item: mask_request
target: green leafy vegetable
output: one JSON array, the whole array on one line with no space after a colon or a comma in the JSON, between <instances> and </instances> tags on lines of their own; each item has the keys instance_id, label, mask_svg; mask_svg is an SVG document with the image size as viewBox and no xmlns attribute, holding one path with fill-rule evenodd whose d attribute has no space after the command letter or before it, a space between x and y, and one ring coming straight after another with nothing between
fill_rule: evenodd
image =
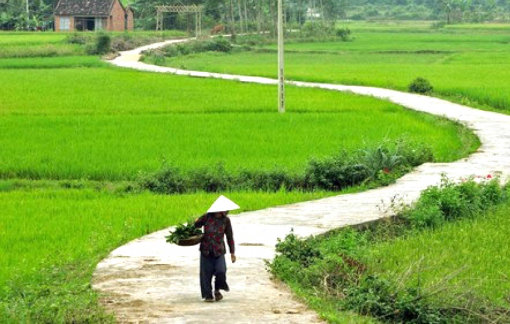
<instances>
[{"instance_id":1,"label":"green leafy vegetable","mask_svg":"<svg viewBox=\"0 0 510 324\"><path fill-rule=\"evenodd\" d=\"M194 225L194 221L190 220L186 223L184 223L177 225L174 231L170 231L170 235L166 236L166 242L171 243L177 244L181 240L190 238L190 237L202 234L202 232L200 228L196 228Z\"/></svg>"}]
</instances>

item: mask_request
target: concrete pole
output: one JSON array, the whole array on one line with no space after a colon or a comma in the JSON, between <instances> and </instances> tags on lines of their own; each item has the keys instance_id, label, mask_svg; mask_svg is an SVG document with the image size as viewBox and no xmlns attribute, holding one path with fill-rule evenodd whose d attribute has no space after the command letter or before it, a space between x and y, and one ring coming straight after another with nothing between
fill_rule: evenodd
<instances>
[{"instance_id":1,"label":"concrete pole","mask_svg":"<svg viewBox=\"0 0 510 324\"><path fill-rule=\"evenodd\" d=\"M281 114L285 112L285 100L284 77L284 41L283 36L284 38L283 27L283 15L282 0L278 0L278 10L277 8L278 15L278 110Z\"/></svg>"},{"instance_id":2,"label":"concrete pole","mask_svg":"<svg viewBox=\"0 0 510 324\"><path fill-rule=\"evenodd\" d=\"M26 0L26 6L27 22L27 31L29 28L29 26L30 22L29 24L30 15L29 8L29 4L28 0Z\"/></svg>"}]
</instances>

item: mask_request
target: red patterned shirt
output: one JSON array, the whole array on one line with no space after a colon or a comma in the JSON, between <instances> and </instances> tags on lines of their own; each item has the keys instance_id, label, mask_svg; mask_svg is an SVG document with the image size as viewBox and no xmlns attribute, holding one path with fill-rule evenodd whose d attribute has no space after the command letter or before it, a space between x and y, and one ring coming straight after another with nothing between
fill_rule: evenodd
<instances>
[{"instance_id":1,"label":"red patterned shirt","mask_svg":"<svg viewBox=\"0 0 510 324\"><path fill-rule=\"evenodd\" d=\"M195 227L204 227L204 236L200 245L200 250L204 256L212 255L216 257L226 254L226 250L224 240L224 235L226 235L231 255L235 253L235 249L231 221L227 216L219 218L211 214L207 213L195 221Z\"/></svg>"}]
</instances>

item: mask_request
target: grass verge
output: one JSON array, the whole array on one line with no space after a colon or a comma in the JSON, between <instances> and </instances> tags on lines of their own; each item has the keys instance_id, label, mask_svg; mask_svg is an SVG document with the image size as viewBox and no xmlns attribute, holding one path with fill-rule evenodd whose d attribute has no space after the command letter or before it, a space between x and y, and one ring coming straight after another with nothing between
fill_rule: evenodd
<instances>
[{"instance_id":1,"label":"grass verge","mask_svg":"<svg viewBox=\"0 0 510 324\"><path fill-rule=\"evenodd\" d=\"M501 188L496 180L477 185L472 179L457 185L445 180L441 186L428 188L412 207L406 207L394 218L364 226L341 229L302 241L291 234L277 246L278 255L271 265L272 272L288 283L315 308L332 322L340 322L340 317L331 316L331 309L352 311L362 316L369 316L380 322L453 323L505 322L509 319L510 305L508 298L510 291L510 282L506 275L510 268L510 259L507 255L508 213L510 206L508 187Z\"/></svg>"}]
</instances>

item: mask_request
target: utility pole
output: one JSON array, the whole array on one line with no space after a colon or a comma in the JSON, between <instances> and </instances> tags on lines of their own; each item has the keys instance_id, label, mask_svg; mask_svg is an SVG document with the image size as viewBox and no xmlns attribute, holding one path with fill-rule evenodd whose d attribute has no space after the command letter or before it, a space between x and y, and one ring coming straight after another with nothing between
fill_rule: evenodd
<instances>
[{"instance_id":1,"label":"utility pole","mask_svg":"<svg viewBox=\"0 0 510 324\"><path fill-rule=\"evenodd\" d=\"M235 25L234 17L233 0L230 0L231 25L230 28L231 38L232 42L236 43L236 37L234 23Z\"/></svg>"},{"instance_id":2,"label":"utility pole","mask_svg":"<svg viewBox=\"0 0 510 324\"><path fill-rule=\"evenodd\" d=\"M30 15L29 8L29 4L28 0L26 0L26 6L27 22L27 31L29 28L29 26L30 22L29 24Z\"/></svg>"},{"instance_id":3,"label":"utility pole","mask_svg":"<svg viewBox=\"0 0 510 324\"><path fill-rule=\"evenodd\" d=\"M278 0L278 6L277 10L278 14L278 110L281 114L285 112L285 100L284 77L284 41L283 36L284 38L283 27L283 15L282 0Z\"/></svg>"}]
</instances>

